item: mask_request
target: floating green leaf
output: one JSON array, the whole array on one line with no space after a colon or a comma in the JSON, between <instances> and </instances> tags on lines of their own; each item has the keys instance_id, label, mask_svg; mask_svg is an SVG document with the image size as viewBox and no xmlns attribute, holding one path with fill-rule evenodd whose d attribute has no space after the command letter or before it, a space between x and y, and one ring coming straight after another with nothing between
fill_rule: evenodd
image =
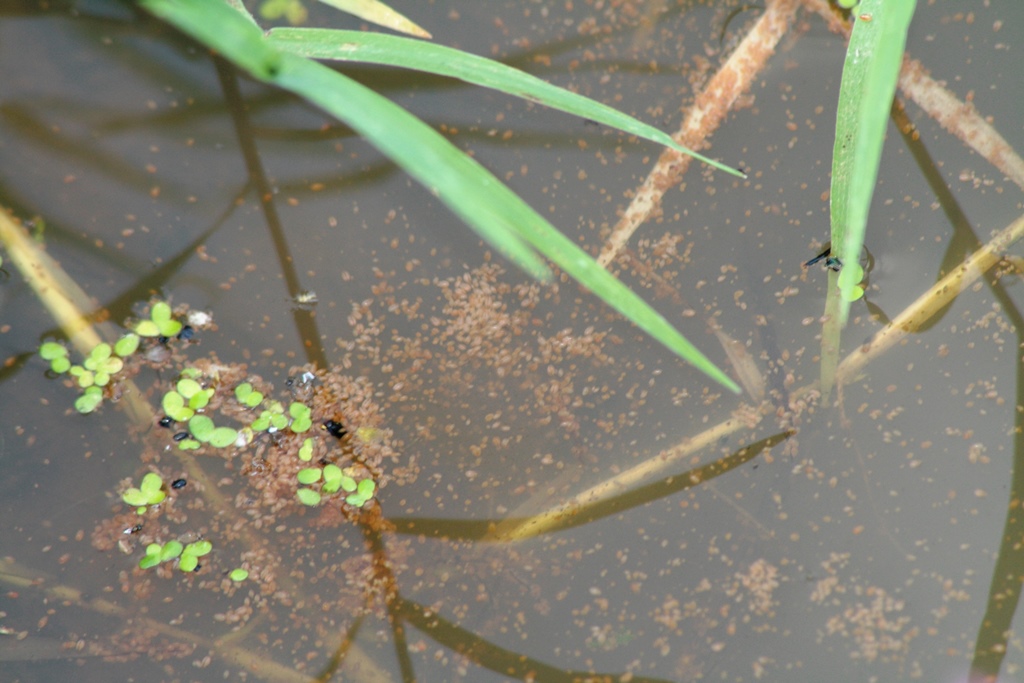
<instances>
[{"instance_id":1,"label":"floating green leaf","mask_svg":"<svg viewBox=\"0 0 1024 683\"><path fill-rule=\"evenodd\" d=\"M318 468L304 468L297 473L297 478L300 483L306 485L312 484L320 480L321 476L321 470Z\"/></svg>"},{"instance_id":2,"label":"floating green leaf","mask_svg":"<svg viewBox=\"0 0 1024 683\"><path fill-rule=\"evenodd\" d=\"M169 321L172 316L172 311L168 303L160 301L154 304L150 313L150 317L155 323L159 323Z\"/></svg>"},{"instance_id":3,"label":"floating green leaf","mask_svg":"<svg viewBox=\"0 0 1024 683\"><path fill-rule=\"evenodd\" d=\"M192 554L198 557L207 555L212 549L212 542L205 540L201 540L188 544L182 553Z\"/></svg>"},{"instance_id":4,"label":"floating green leaf","mask_svg":"<svg viewBox=\"0 0 1024 683\"><path fill-rule=\"evenodd\" d=\"M147 546L144 557L140 561L138 566L142 569L147 569L160 564L162 560L161 558L162 546L158 543L152 543Z\"/></svg>"},{"instance_id":5,"label":"floating green leaf","mask_svg":"<svg viewBox=\"0 0 1024 683\"><path fill-rule=\"evenodd\" d=\"M69 353L66 347L56 342L44 342L39 349L39 353L42 358L49 361L59 358L67 357Z\"/></svg>"},{"instance_id":6,"label":"floating green leaf","mask_svg":"<svg viewBox=\"0 0 1024 683\"><path fill-rule=\"evenodd\" d=\"M83 394L74 402L74 407L79 413L86 414L93 412L102 402L103 398L102 390L98 387L92 386L87 388Z\"/></svg>"},{"instance_id":7,"label":"floating green leaf","mask_svg":"<svg viewBox=\"0 0 1024 683\"><path fill-rule=\"evenodd\" d=\"M147 497L140 489L134 488L128 488L122 495L123 501L129 505L135 507L143 506L147 504Z\"/></svg>"},{"instance_id":8,"label":"floating green leaf","mask_svg":"<svg viewBox=\"0 0 1024 683\"><path fill-rule=\"evenodd\" d=\"M205 415L194 415L188 422L189 432L198 440L202 442L206 442L210 440L215 429L215 426L212 419Z\"/></svg>"},{"instance_id":9,"label":"floating green leaf","mask_svg":"<svg viewBox=\"0 0 1024 683\"><path fill-rule=\"evenodd\" d=\"M179 569L183 572L192 572L198 567L199 561L197 556L190 554L185 554L183 553L179 560Z\"/></svg>"},{"instance_id":10,"label":"floating green leaf","mask_svg":"<svg viewBox=\"0 0 1024 683\"><path fill-rule=\"evenodd\" d=\"M325 493L333 493L338 491L341 485L344 476L342 470L337 465L329 464L323 468L323 475L324 483L321 490Z\"/></svg>"},{"instance_id":11,"label":"floating green leaf","mask_svg":"<svg viewBox=\"0 0 1024 683\"><path fill-rule=\"evenodd\" d=\"M176 558L180 556L183 550L183 546L179 541L173 540L164 544L161 550L160 557L161 561L168 561Z\"/></svg>"},{"instance_id":12,"label":"floating green leaf","mask_svg":"<svg viewBox=\"0 0 1024 683\"><path fill-rule=\"evenodd\" d=\"M201 447L202 444L198 441L190 438L186 438L178 442L178 446L180 450L195 450Z\"/></svg>"},{"instance_id":13,"label":"floating green leaf","mask_svg":"<svg viewBox=\"0 0 1024 683\"><path fill-rule=\"evenodd\" d=\"M54 358L50 363L51 370L58 375L68 371L72 365L70 361L66 356L62 357Z\"/></svg>"},{"instance_id":14,"label":"floating green leaf","mask_svg":"<svg viewBox=\"0 0 1024 683\"><path fill-rule=\"evenodd\" d=\"M229 578L233 581L238 582L244 581L249 576L249 572L246 570L241 568L237 568L232 570L229 574Z\"/></svg>"},{"instance_id":15,"label":"floating green leaf","mask_svg":"<svg viewBox=\"0 0 1024 683\"><path fill-rule=\"evenodd\" d=\"M160 329L152 320L141 320L136 325L134 329L135 333L141 337L156 337L160 335Z\"/></svg>"},{"instance_id":16,"label":"floating green leaf","mask_svg":"<svg viewBox=\"0 0 1024 683\"><path fill-rule=\"evenodd\" d=\"M165 414L173 420L177 422L187 422L194 414L194 410L186 406L184 397L175 391L171 391L164 395L161 404Z\"/></svg>"},{"instance_id":17,"label":"floating green leaf","mask_svg":"<svg viewBox=\"0 0 1024 683\"><path fill-rule=\"evenodd\" d=\"M251 384L247 382L239 385L235 388L235 394L238 401L242 404L248 407L256 407L262 402L264 397L262 393L255 391Z\"/></svg>"},{"instance_id":18,"label":"floating green leaf","mask_svg":"<svg viewBox=\"0 0 1024 683\"><path fill-rule=\"evenodd\" d=\"M178 381L176 387L177 392L187 399L202 391L202 387L196 380L189 378L183 378Z\"/></svg>"},{"instance_id":19,"label":"floating green leaf","mask_svg":"<svg viewBox=\"0 0 1024 683\"><path fill-rule=\"evenodd\" d=\"M203 409L208 405L210 399L216 391L212 388L202 389L191 396L188 400L188 407L196 411Z\"/></svg>"},{"instance_id":20,"label":"floating green leaf","mask_svg":"<svg viewBox=\"0 0 1024 683\"><path fill-rule=\"evenodd\" d=\"M299 488L296 493L298 500L305 505L310 506L318 506L321 500L321 497L319 493L309 488Z\"/></svg>"},{"instance_id":21,"label":"floating green leaf","mask_svg":"<svg viewBox=\"0 0 1024 683\"><path fill-rule=\"evenodd\" d=\"M114 351L117 355L123 358L132 354L138 349L140 342L140 338L138 334L128 333L120 338L115 344Z\"/></svg>"},{"instance_id":22,"label":"floating green leaf","mask_svg":"<svg viewBox=\"0 0 1024 683\"><path fill-rule=\"evenodd\" d=\"M163 483L161 477L157 474L153 472L149 472L144 476L140 485L140 489L146 497L146 504L153 505L160 503L165 499L166 495L163 489Z\"/></svg>"},{"instance_id":23,"label":"floating green leaf","mask_svg":"<svg viewBox=\"0 0 1024 683\"><path fill-rule=\"evenodd\" d=\"M300 460L307 462L312 459L313 449L313 438L306 438L303 443L298 452L298 456ZM326 476L326 467L325 469L325 478Z\"/></svg>"},{"instance_id":24,"label":"floating green leaf","mask_svg":"<svg viewBox=\"0 0 1024 683\"><path fill-rule=\"evenodd\" d=\"M210 435L208 441L210 445L216 448L225 448L235 443L238 437L238 432L234 429L227 427L217 427Z\"/></svg>"}]
</instances>

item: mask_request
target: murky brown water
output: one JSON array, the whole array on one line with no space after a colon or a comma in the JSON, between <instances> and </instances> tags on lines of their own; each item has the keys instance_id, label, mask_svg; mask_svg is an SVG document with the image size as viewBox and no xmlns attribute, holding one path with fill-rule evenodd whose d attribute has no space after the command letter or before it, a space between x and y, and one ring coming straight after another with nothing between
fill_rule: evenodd
<instances>
[{"instance_id":1,"label":"murky brown water","mask_svg":"<svg viewBox=\"0 0 1024 683\"><path fill-rule=\"evenodd\" d=\"M1002 538L1016 533L1020 482L1018 273L988 278L963 293L939 319L875 361L828 406L806 388L817 379L826 274L800 268L827 236L829 155L843 44L814 14L803 13L751 95L712 140L712 155L752 171L746 183L691 168L683 188L666 194L661 216L640 229L617 268L718 364L730 364L710 326L738 341L768 394L762 413L713 386L569 282L538 287L494 257L434 197L319 112L245 81L241 86L276 219L254 193L211 61L168 31L117 3L93 2L69 13L24 2L0 21L0 165L3 205L22 218L45 217L47 251L119 322L155 295L213 314L218 327L134 379L154 406L184 362L218 376L218 417L243 416L231 399L234 383L258 376L268 394L291 401L286 379L311 362L323 369L312 404L316 420L339 419L351 433L341 441L317 430L316 460L354 467L379 483L378 498L362 510L330 498L314 510L292 501L299 437L261 437L245 449L178 457L160 427L138 430L111 404L89 418L67 413L75 393L48 378L33 351L55 325L16 272L0 285L2 511L0 623L4 678L17 681L85 680L538 680L964 680L972 660L1015 681L1024 658L1012 622L1024 559ZM649 3L444 3L402 6L443 43L499 58L673 131L692 95L762 9ZM439 127L594 254L660 151L569 117L450 82L365 67L352 73ZM868 301L854 306L843 347L854 350L982 240L1020 215L1022 191L909 104L919 141L890 134L866 242L875 261ZM958 96L967 97L1018 150L1022 145L1012 47L1024 24L1016 3L921 3L907 48ZM118 486L150 469L190 481L135 534L123 534L137 517L117 500ZM204 536L215 546L198 573L136 568L146 542ZM310 7L313 24L342 25L328 10ZM223 575L239 565L253 573L239 585Z\"/></svg>"}]
</instances>

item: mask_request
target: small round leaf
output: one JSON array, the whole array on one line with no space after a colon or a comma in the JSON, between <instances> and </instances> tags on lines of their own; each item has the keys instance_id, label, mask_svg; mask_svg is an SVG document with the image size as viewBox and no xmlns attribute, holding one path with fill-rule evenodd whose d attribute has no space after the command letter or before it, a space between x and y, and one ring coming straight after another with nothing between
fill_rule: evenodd
<instances>
[{"instance_id":1,"label":"small round leaf","mask_svg":"<svg viewBox=\"0 0 1024 683\"><path fill-rule=\"evenodd\" d=\"M299 488L296 493L298 500L305 505L310 506L316 506L321 502L321 497L319 493L309 488Z\"/></svg>"},{"instance_id":2,"label":"small round leaf","mask_svg":"<svg viewBox=\"0 0 1024 683\"><path fill-rule=\"evenodd\" d=\"M132 354L138 349L140 342L140 338L138 334L128 333L120 338L116 343L114 347L114 352L121 357L126 357Z\"/></svg>"},{"instance_id":3,"label":"small round leaf","mask_svg":"<svg viewBox=\"0 0 1024 683\"><path fill-rule=\"evenodd\" d=\"M68 349L61 344L54 342L45 342L40 346L39 353L43 359L52 361L57 358L68 357Z\"/></svg>"},{"instance_id":4,"label":"small round leaf","mask_svg":"<svg viewBox=\"0 0 1024 683\"><path fill-rule=\"evenodd\" d=\"M198 440L202 442L208 442L215 430L215 426L211 418L205 415L194 415L188 422L189 432Z\"/></svg>"},{"instance_id":5,"label":"small round leaf","mask_svg":"<svg viewBox=\"0 0 1024 683\"><path fill-rule=\"evenodd\" d=\"M170 306L165 302L158 302L153 305L150 314L151 320L157 323L170 320L172 313Z\"/></svg>"},{"instance_id":6,"label":"small round leaf","mask_svg":"<svg viewBox=\"0 0 1024 683\"><path fill-rule=\"evenodd\" d=\"M199 561L198 557L194 555L185 553L187 554L182 554L179 560L179 569L183 572L191 572L195 570L198 565Z\"/></svg>"},{"instance_id":7,"label":"small round leaf","mask_svg":"<svg viewBox=\"0 0 1024 683\"><path fill-rule=\"evenodd\" d=\"M300 470L297 474L297 480L302 484L307 485L312 484L320 480L321 476L321 470L318 468L307 468Z\"/></svg>"},{"instance_id":8,"label":"small round leaf","mask_svg":"<svg viewBox=\"0 0 1024 683\"><path fill-rule=\"evenodd\" d=\"M210 435L208 440L209 444L216 448L225 448L235 443L238 437L238 432L234 429L227 427L217 427Z\"/></svg>"},{"instance_id":9,"label":"small round leaf","mask_svg":"<svg viewBox=\"0 0 1024 683\"><path fill-rule=\"evenodd\" d=\"M240 568L236 568L230 572L229 577L232 581L239 582L243 581L247 578L249 574L247 570Z\"/></svg>"},{"instance_id":10,"label":"small round leaf","mask_svg":"<svg viewBox=\"0 0 1024 683\"><path fill-rule=\"evenodd\" d=\"M180 556L183 550L183 546L179 541L173 540L163 544L160 556L162 562L174 559Z\"/></svg>"},{"instance_id":11,"label":"small round leaf","mask_svg":"<svg viewBox=\"0 0 1024 683\"><path fill-rule=\"evenodd\" d=\"M142 337L156 337L160 335L160 330L156 323L151 320L141 320L136 325L134 329L136 334Z\"/></svg>"}]
</instances>

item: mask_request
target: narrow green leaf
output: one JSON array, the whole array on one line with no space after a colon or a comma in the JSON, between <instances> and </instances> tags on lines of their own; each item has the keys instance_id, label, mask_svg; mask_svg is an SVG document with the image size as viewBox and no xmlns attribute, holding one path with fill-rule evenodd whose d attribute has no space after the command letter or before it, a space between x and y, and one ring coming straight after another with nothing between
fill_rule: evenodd
<instances>
[{"instance_id":1,"label":"narrow green leaf","mask_svg":"<svg viewBox=\"0 0 1024 683\"><path fill-rule=\"evenodd\" d=\"M551 84L527 73L496 61L444 46L404 37L371 32L283 27L272 29L268 35L270 43L295 54L309 58L348 61L395 66L458 79L471 84L496 90L607 125L669 147L737 177L746 178L745 174L678 144L669 135L626 114L596 101Z\"/></svg>"},{"instance_id":2,"label":"narrow green leaf","mask_svg":"<svg viewBox=\"0 0 1024 683\"><path fill-rule=\"evenodd\" d=\"M830 198L832 255L844 262L856 262L859 258L866 233L868 214L877 177L887 125L903 56L906 37L917 0L863 0L858 7L844 65L838 107ZM845 322L850 302L840 304L840 319Z\"/></svg>"}]
</instances>

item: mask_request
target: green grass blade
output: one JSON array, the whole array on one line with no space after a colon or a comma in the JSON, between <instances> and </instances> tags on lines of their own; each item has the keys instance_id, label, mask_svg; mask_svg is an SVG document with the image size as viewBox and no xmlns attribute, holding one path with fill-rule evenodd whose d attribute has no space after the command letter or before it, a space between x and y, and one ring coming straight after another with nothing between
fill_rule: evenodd
<instances>
[{"instance_id":1,"label":"green grass blade","mask_svg":"<svg viewBox=\"0 0 1024 683\"><path fill-rule=\"evenodd\" d=\"M878 172L887 124L903 55L907 32L917 0L863 0L855 11L856 18L845 60L839 99L830 196L832 254L846 263L859 260L867 226L868 213ZM841 322L846 320L850 302L840 304Z\"/></svg>"},{"instance_id":2,"label":"green grass blade","mask_svg":"<svg viewBox=\"0 0 1024 683\"><path fill-rule=\"evenodd\" d=\"M593 100L553 85L524 72L492 60L458 50L414 39L377 33L325 29L275 28L268 33L271 43L282 49L308 58L362 62L400 67L455 78L471 84L496 90L601 123L672 148L725 172L744 179L743 173L697 153L675 142L669 135L630 116Z\"/></svg>"},{"instance_id":3,"label":"green grass blade","mask_svg":"<svg viewBox=\"0 0 1024 683\"><path fill-rule=\"evenodd\" d=\"M854 12L855 22L845 59L839 98L832 168L830 203L832 255L847 263L855 263L859 260L866 233L868 216L878 172L886 130L904 51L907 32L917 0L863 0ZM848 316L850 303L837 292L838 278L830 271L822 344L820 388L826 401L832 388L840 349L840 333Z\"/></svg>"},{"instance_id":4,"label":"green grass blade","mask_svg":"<svg viewBox=\"0 0 1024 683\"><path fill-rule=\"evenodd\" d=\"M491 174L422 121L370 89L317 62L286 52L279 52L240 15L223 4L209 0L141 0L144 7L241 65L254 77L297 94L345 122L435 194L461 218L515 262L539 277L548 271L527 242L657 340L737 394L740 389L643 300L618 281Z\"/></svg>"}]
</instances>

